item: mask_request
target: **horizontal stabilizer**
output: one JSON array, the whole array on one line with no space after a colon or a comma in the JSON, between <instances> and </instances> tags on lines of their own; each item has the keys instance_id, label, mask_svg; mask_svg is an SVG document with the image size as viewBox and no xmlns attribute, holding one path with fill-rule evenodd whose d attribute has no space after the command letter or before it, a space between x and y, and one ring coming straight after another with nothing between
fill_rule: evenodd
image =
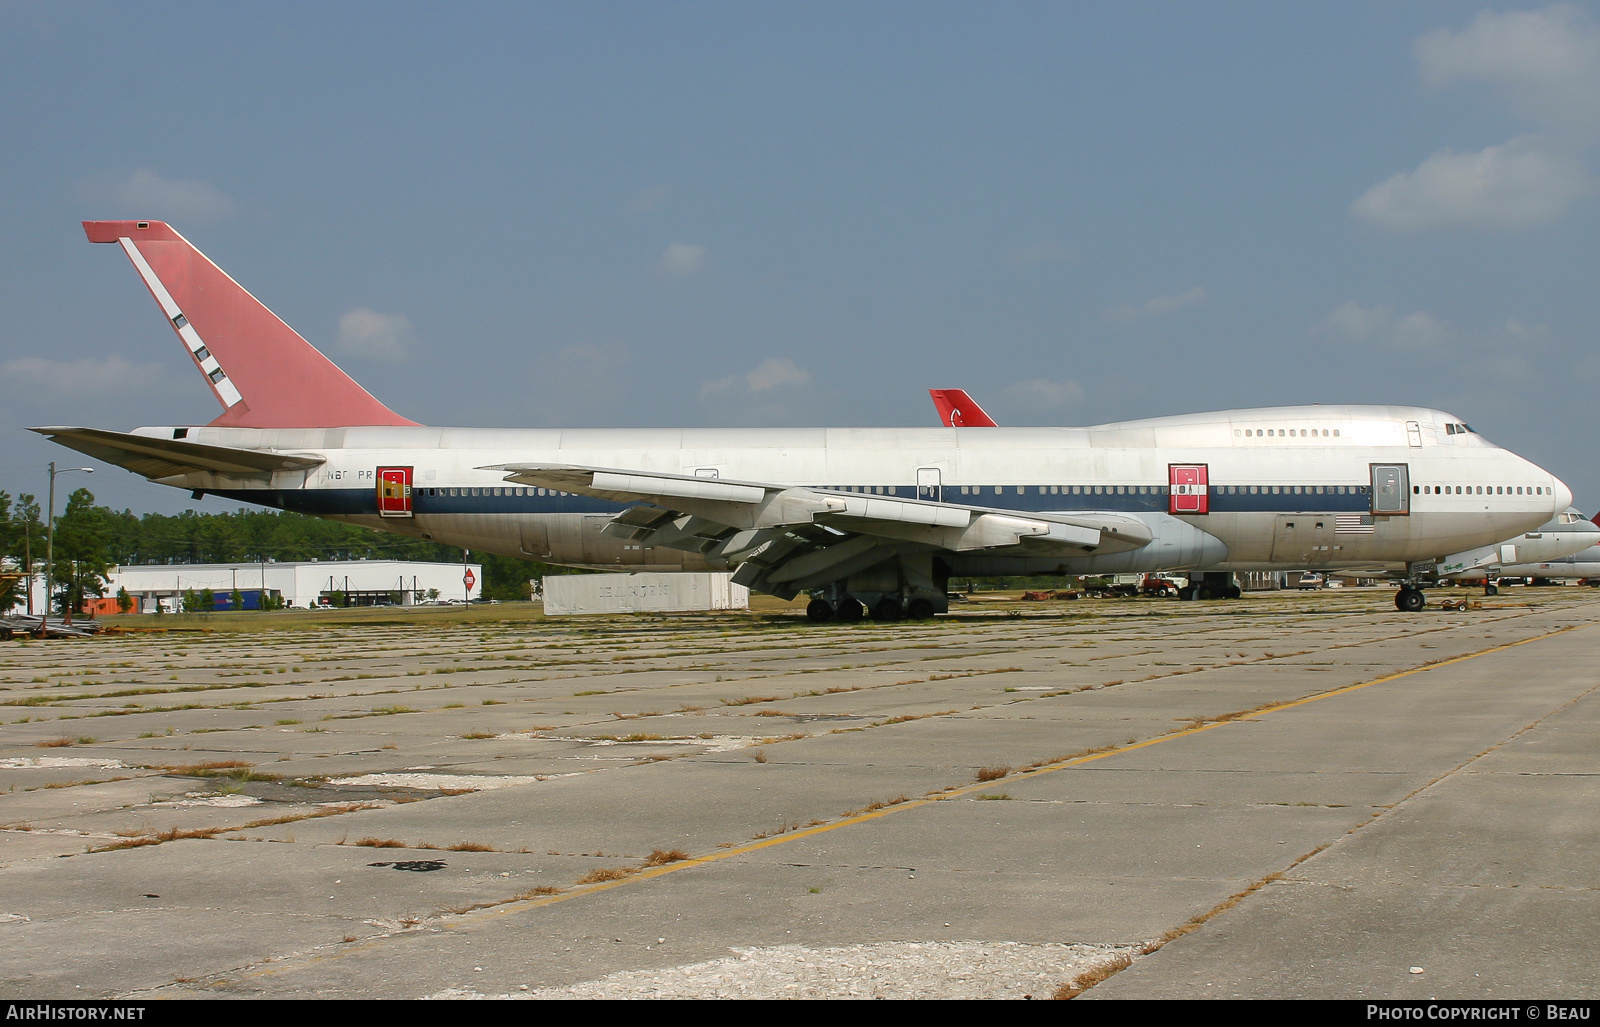
<instances>
[{"instance_id":1,"label":"horizontal stabilizer","mask_svg":"<svg viewBox=\"0 0 1600 1027\"><path fill-rule=\"evenodd\" d=\"M322 456L285 454L256 450L243 450L80 427L42 427L30 429L67 447L108 463L123 467L151 479L159 479L182 474L209 472L235 477L265 477L277 471L310 469L325 462Z\"/></svg>"}]
</instances>

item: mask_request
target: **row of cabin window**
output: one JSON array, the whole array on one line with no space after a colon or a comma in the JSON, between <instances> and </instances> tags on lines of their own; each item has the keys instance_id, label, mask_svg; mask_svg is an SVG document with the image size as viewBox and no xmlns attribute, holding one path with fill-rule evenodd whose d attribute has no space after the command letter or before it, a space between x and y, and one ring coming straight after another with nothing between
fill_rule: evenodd
<instances>
[{"instance_id":1,"label":"row of cabin window","mask_svg":"<svg viewBox=\"0 0 1600 1027\"><path fill-rule=\"evenodd\" d=\"M1245 429L1242 433L1244 437L1278 437L1323 438L1330 437L1330 430L1326 429L1264 429ZM1331 437L1340 437L1340 429L1331 429ZM1241 431L1235 428L1234 433L1235 437L1240 437Z\"/></svg>"},{"instance_id":2,"label":"row of cabin window","mask_svg":"<svg viewBox=\"0 0 1600 1027\"><path fill-rule=\"evenodd\" d=\"M514 487L485 487L481 488L430 488L423 490L424 494L431 496L469 496L473 497L484 496L565 496L570 494L542 488Z\"/></svg>"},{"instance_id":3,"label":"row of cabin window","mask_svg":"<svg viewBox=\"0 0 1600 1027\"><path fill-rule=\"evenodd\" d=\"M1364 495L1370 491L1370 487L1351 485L1313 485L1277 486L1212 485L1207 488L1210 495ZM1065 495L1165 495L1170 492L1168 486L1037 486L1038 494ZM962 495L982 495L982 486L960 486ZM1015 486L1016 494L1025 494L1026 486ZM1003 486L993 486L995 495L1003 494Z\"/></svg>"},{"instance_id":4,"label":"row of cabin window","mask_svg":"<svg viewBox=\"0 0 1600 1027\"><path fill-rule=\"evenodd\" d=\"M1370 490L1365 486L1342 485L1332 486L1254 486L1230 485L1226 486L1211 486L1208 492L1219 495L1277 495L1281 494L1350 495L1365 494ZM423 490L424 495L444 497L565 496L569 493L541 488L511 487L484 487L480 488L428 488ZM1167 486L1099 486L1076 485L1072 486L1037 486L1037 494L1044 495L1166 495L1169 490ZM833 489L874 494L898 495L898 488L893 486L843 486ZM959 486L961 495L982 495L984 486ZM993 495L1004 494L1005 486L992 486ZM1015 495L1026 494L1027 486L1014 486ZM1530 489L1528 494L1543 494L1542 488L1536 493ZM1423 487L1415 487L1413 492L1420 492ZM1523 494L1519 487L1515 494Z\"/></svg>"},{"instance_id":5,"label":"row of cabin window","mask_svg":"<svg viewBox=\"0 0 1600 1027\"><path fill-rule=\"evenodd\" d=\"M1553 494L1541 487L1531 487L1493 486L1461 486L1413 486L1414 494L1489 495L1544 495Z\"/></svg>"},{"instance_id":6,"label":"row of cabin window","mask_svg":"<svg viewBox=\"0 0 1600 1027\"><path fill-rule=\"evenodd\" d=\"M1212 486L1210 491L1215 494L1239 495L1273 494L1338 494L1365 494L1369 489L1364 486L1252 486ZM1038 494L1085 495L1165 495L1169 490L1163 486L1037 486ZM424 491L430 496L565 496L569 494L542 488L486 487L482 488L431 488ZM1449 494L1546 495L1543 487L1481 486L1413 486L1414 494ZM898 494L894 486L867 486L863 487L844 487L849 491L864 491L875 494ZM982 495L981 486L960 486L961 495ZM1026 494L1026 486L1015 486L1016 495ZM1002 494L1004 486L993 486L993 494Z\"/></svg>"},{"instance_id":7,"label":"row of cabin window","mask_svg":"<svg viewBox=\"0 0 1600 1027\"><path fill-rule=\"evenodd\" d=\"M1036 486L1038 495L1124 495L1128 494L1145 495L1165 495L1168 490L1163 486L1075 486ZM960 494L965 495L983 495L984 486L960 486ZM1027 486L1014 486L1015 494L1020 495L1026 494ZM998 495L1003 494L1005 486L992 486L993 494Z\"/></svg>"}]
</instances>

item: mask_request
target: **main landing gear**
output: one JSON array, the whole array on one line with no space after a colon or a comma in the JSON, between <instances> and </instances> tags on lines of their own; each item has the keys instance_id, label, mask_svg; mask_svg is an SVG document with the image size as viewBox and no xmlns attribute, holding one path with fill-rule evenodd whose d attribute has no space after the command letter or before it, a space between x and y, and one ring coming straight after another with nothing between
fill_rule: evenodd
<instances>
[{"instance_id":1,"label":"main landing gear","mask_svg":"<svg viewBox=\"0 0 1600 1027\"><path fill-rule=\"evenodd\" d=\"M1231 572L1208 572L1201 575L1191 577L1188 585L1178 590L1178 598L1182 601L1225 599L1240 599L1243 593Z\"/></svg>"},{"instance_id":2,"label":"main landing gear","mask_svg":"<svg viewBox=\"0 0 1600 1027\"><path fill-rule=\"evenodd\" d=\"M853 598L846 596L836 604L820 597L812 599L807 608L807 616L810 621L819 623L837 620L844 622L853 622L861 620L865 613L865 608L861 603Z\"/></svg>"},{"instance_id":3,"label":"main landing gear","mask_svg":"<svg viewBox=\"0 0 1600 1027\"><path fill-rule=\"evenodd\" d=\"M883 595L871 605L870 614L872 619L881 622L895 622L903 619L922 620L931 618L941 611L932 600L923 596L915 595L906 600L894 595ZM806 610L808 620L819 623L831 621L852 622L861 620L868 612L866 607L855 598L847 595L833 602L822 596L812 599Z\"/></svg>"}]
</instances>

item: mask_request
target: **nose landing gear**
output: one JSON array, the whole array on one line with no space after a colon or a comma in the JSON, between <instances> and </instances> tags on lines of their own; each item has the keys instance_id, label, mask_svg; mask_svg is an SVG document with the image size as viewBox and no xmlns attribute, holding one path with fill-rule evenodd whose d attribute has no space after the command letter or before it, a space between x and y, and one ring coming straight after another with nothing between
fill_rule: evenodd
<instances>
[{"instance_id":1,"label":"nose landing gear","mask_svg":"<svg viewBox=\"0 0 1600 1027\"><path fill-rule=\"evenodd\" d=\"M1421 589L1408 584L1402 587L1396 594L1395 601L1396 608L1403 612L1416 612L1422 610L1425 604L1425 596Z\"/></svg>"}]
</instances>

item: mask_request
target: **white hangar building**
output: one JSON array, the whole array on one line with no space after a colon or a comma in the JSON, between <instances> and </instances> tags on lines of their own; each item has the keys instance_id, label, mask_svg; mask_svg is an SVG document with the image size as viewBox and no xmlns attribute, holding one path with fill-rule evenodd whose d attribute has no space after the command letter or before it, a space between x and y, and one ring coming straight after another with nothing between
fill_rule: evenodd
<instances>
[{"instance_id":1,"label":"white hangar building","mask_svg":"<svg viewBox=\"0 0 1600 1027\"><path fill-rule=\"evenodd\" d=\"M217 596L226 596L236 589L247 596L246 608L255 608L254 597L262 593L281 597L287 606L301 609L323 605L335 592L344 594L347 605L360 606L392 604L409 606L428 601L434 589L440 601L476 599L482 594L482 564L370 560L205 564L135 565L114 567L107 576L106 596L115 596L120 587L139 600L142 611L154 613L158 601L165 612L176 611L185 592L211 589Z\"/></svg>"}]
</instances>

